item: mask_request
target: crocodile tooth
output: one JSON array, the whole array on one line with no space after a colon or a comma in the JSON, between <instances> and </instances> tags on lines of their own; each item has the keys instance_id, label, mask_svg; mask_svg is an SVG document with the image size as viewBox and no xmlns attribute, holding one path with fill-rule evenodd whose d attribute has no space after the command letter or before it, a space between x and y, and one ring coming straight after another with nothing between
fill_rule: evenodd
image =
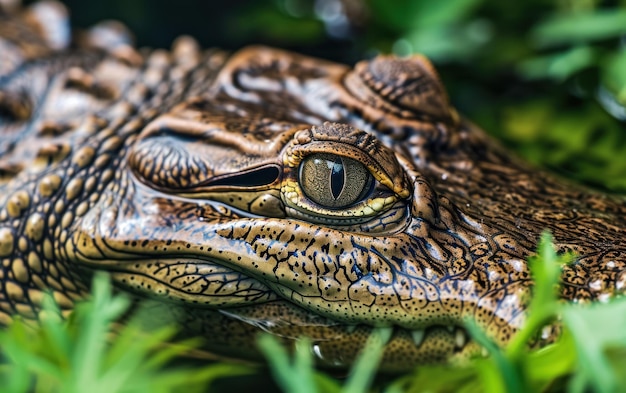
<instances>
[{"instance_id":1,"label":"crocodile tooth","mask_svg":"<svg viewBox=\"0 0 626 393\"><path fill-rule=\"evenodd\" d=\"M356 330L357 326L358 325L347 325L346 327L346 331L349 333L353 333Z\"/></svg>"},{"instance_id":2,"label":"crocodile tooth","mask_svg":"<svg viewBox=\"0 0 626 393\"><path fill-rule=\"evenodd\" d=\"M420 346L423 341L425 335L425 331L424 329L420 329L418 330L413 330L411 334L414 342L416 345L416 346Z\"/></svg>"},{"instance_id":3,"label":"crocodile tooth","mask_svg":"<svg viewBox=\"0 0 626 393\"><path fill-rule=\"evenodd\" d=\"M460 328L456 330L455 337L455 344L457 348L462 348L464 347L466 343L466 339L465 332L461 329Z\"/></svg>"}]
</instances>

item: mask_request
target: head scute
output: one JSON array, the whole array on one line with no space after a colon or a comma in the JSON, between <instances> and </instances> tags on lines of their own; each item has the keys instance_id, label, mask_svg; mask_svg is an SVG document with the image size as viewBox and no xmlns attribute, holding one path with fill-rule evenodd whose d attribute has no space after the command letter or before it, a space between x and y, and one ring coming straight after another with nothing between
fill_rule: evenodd
<instances>
[{"instance_id":1,"label":"head scute","mask_svg":"<svg viewBox=\"0 0 626 393\"><path fill-rule=\"evenodd\" d=\"M403 117L414 117L449 123L455 123L456 116L450 105L447 94L432 64L424 57L417 55L406 58L399 58L392 56L380 56L372 60L357 63L353 71L346 79L346 85L351 92L364 101L368 102L372 105L397 112Z\"/></svg>"}]
</instances>

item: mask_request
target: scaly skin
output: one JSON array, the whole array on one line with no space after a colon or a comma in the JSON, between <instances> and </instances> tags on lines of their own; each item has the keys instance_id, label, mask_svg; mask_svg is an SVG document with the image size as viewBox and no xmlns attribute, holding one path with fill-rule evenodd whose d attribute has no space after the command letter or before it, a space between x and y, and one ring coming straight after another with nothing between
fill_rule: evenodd
<instances>
[{"instance_id":1,"label":"scaly skin","mask_svg":"<svg viewBox=\"0 0 626 393\"><path fill-rule=\"evenodd\" d=\"M0 167L0 323L8 325L15 314L34 319L39 316L43 291L50 289L66 314L86 295L93 271L109 271L117 288L151 300L154 323L176 322L183 336L203 336L208 351L234 357L257 357L253 339L259 331L269 331L289 343L303 335L311 336L321 364L344 367L353 360L374 326L394 327L384 355L383 367L395 370L465 356L478 350L460 326L470 316L501 344L505 344L524 322L524 309L532 283L526 263L542 230L550 229L560 251L576 251L577 263L563 268L562 298L577 301L603 299L624 292L626 254L622 242L626 225L624 200L577 187L519 163L481 131L455 113L431 64L420 56L404 59L381 57L349 67L268 48L252 47L230 55L216 50L201 51L191 38L178 39L171 51L135 51L122 31L103 25L83 34L72 51L62 33L67 23L64 8L51 4L5 13L0 22Z\"/></svg>"}]
</instances>

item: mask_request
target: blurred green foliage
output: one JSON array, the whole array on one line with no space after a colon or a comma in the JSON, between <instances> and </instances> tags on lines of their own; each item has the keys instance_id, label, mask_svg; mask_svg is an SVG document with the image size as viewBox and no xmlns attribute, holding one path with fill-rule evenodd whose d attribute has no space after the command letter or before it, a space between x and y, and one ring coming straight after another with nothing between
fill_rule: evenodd
<instances>
[{"instance_id":1,"label":"blurred green foliage","mask_svg":"<svg viewBox=\"0 0 626 393\"><path fill-rule=\"evenodd\" d=\"M291 21L289 26L295 26L294 20L304 21L303 28L316 20L325 22L327 30L333 27L320 9L320 4L340 4L348 19L352 13L351 31L335 41L351 43L350 57L362 58L381 52L392 52L402 56L417 53L425 54L436 64L455 104L463 113L530 161L595 187L624 193L626 188L626 1L576 0L529 0L522 2L505 2L494 0L444 0L438 1L396 0L332 1L278 0L264 7ZM280 21L278 17L270 23L245 13L257 30L279 35ZM318 29L306 29L307 34L300 36L292 33L290 38L301 37L301 44L320 41L323 32Z\"/></svg>"},{"instance_id":2,"label":"blurred green foliage","mask_svg":"<svg viewBox=\"0 0 626 393\"><path fill-rule=\"evenodd\" d=\"M401 1L368 0L374 26L380 26L388 32L383 39L374 32L370 42L382 51L393 51L401 55L417 52L425 53L438 65L454 102L466 115L533 163L544 166L593 186L626 193L626 15L625 2L563 0L559 1L535 0L520 2L503 2L487 0Z\"/></svg>"},{"instance_id":3,"label":"blurred green foliage","mask_svg":"<svg viewBox=\"0 0 626 393\"><path fill-rule=\"evenodd\" d=\"M46 297L44 302L45 316L37 326L18 318L8 329L0 331L0 392L5 393L85 393L178 392L203 392L214 379L249 374L252 370L243 366L227 364L216 364L192 368L174 367L171 362L194 348L200 341L192 338L183 342L169 343L175 331L171 326L149 332L135 319L116 332L114 324L130 307L130 299L121 295L113 296L108 276L99 274L94 277L91 301L80 303L66 322L61 318L59 309L50 296Z\"/></svg>"}]
</instances>

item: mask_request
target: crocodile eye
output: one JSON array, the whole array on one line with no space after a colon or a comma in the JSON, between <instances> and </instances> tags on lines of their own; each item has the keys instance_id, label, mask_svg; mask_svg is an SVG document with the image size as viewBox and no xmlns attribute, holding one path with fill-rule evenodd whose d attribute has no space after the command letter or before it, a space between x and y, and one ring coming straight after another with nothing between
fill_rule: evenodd
<instances>
[{"instance_id":1,"label":"crocodile eye","mask_svg":"<svg viewBox=\"0 0 626 393\"><path fill-rule=\"evenodd\" d=\"M371 191L373 183L373 176L363 164L353 159L332 154L316 153L309 156L302 161L299 172L299 183L306 196L319 205L333 209L340 209L350 206L364 197Z\"/></svg>"}]
</instances>

